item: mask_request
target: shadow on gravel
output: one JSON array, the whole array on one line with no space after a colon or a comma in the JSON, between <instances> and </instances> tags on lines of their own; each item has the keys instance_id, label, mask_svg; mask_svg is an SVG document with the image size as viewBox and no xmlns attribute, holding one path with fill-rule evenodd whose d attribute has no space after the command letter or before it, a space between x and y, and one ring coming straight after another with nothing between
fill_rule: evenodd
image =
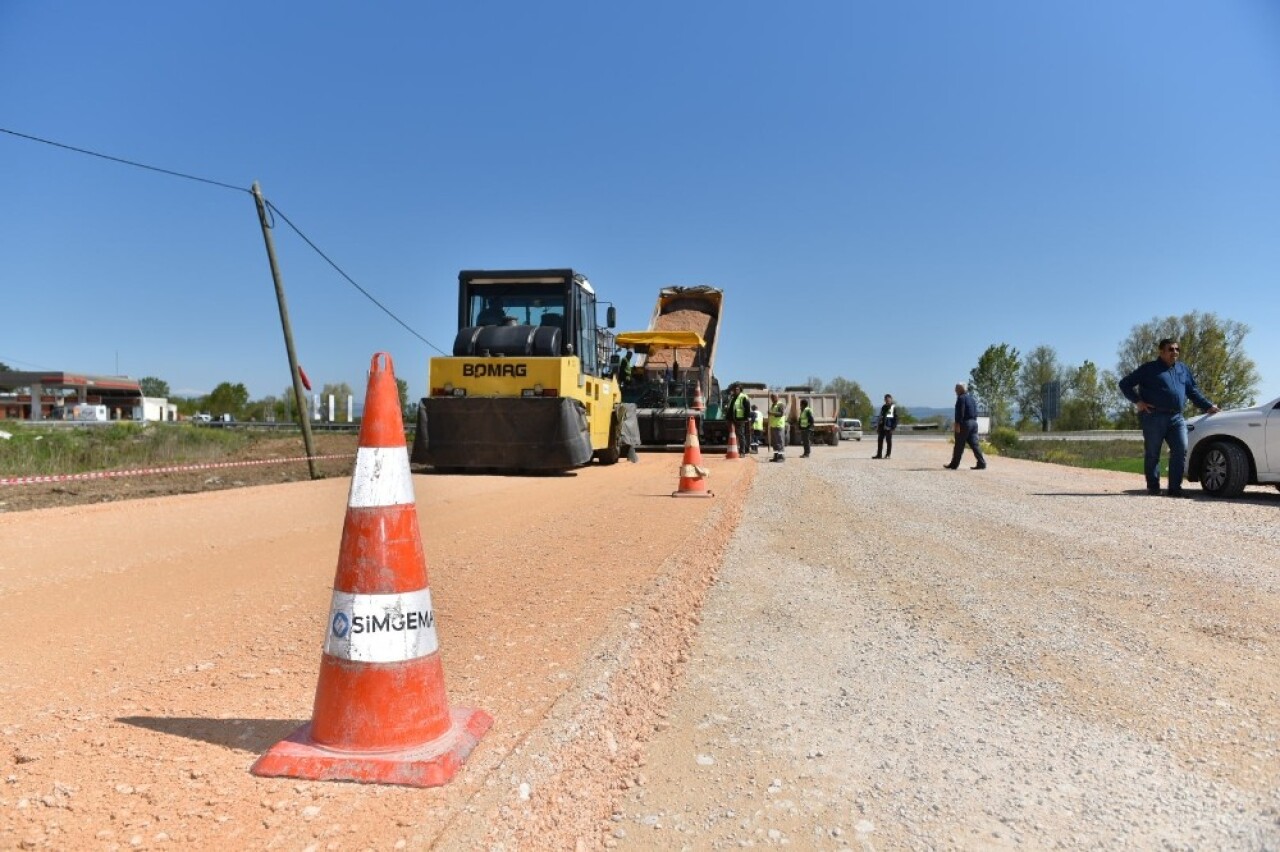
<instances>
[{"instance_id":1,"label":"shadow on gravel","mask_svg":"<svg viewBox=\"0 0 1280 852\"><path fill-rule=\"evenodd\" d=\"M1189 489L1182 502L1199 503L1214 503L1219 502L1232 505L1280 505L1280 492L1273 494L1261 492L1247 492L1235 498L1221 498L1213 497L1197 489ZM1125 490L1120 492L1033 492L1031 496L1052 497L1137 497L1154 500L1169 500L1163 491L1158 495L1151 495L1143 488Z\"/></svg>"},{"instance_id":2,"label":"shadow on gravel","mask_svg":"<svg viewBox=\"0 0 1280 852\"><path fill-rule=\"evenodd\" d=\"M117 718L118 722L149 730L252 753L261 753L307 722L293 719L217 719L186 717L150 717L130 716Z\"/></svg>"},{"instance_id":3,"label":"shadow on gravel","mask_svg":"<svg viewBox=\"0 0 1280 852\"><path fill-rule=\"evenodd\" d=\"M1211 503L1221 503L1231 505L1253 505L1276 506L1280 505L1280 492L1269 493L1261 491L1247 491L1236 497L1226 498L1213 497L1196 490L1195 499L1200 502Z\"/></svg>"},{"instance_id":4,"label":"shadow on gravel","mask_svg":"<svg viewBox=\"0 0 1280 852\"><path fill-rule=\"evenodd\" d=\"M1117 493L1115 492L1032 492L1030 496L1053 497L1108 497L1147 496L1145 490L1131 490Z\"/></svg>"}]
</instances>

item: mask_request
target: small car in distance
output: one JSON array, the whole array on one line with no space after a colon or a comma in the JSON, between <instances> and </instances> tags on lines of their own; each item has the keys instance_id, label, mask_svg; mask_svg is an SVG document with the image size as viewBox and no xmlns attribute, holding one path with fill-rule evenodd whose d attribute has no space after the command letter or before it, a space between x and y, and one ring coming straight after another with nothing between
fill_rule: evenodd
<instances>
[{"instance_id":1,"label":"small car in distance","mask_svg":"<svg viewBox=\"0 0 1280 852\"><path fill-rule=\"evenodd\" d=\"M1280 397L1258 406L1198 416L1188 421L1188 454L1187 475L1188 481L1198 481L1207 494L1220 497L1235 497L1249 484L1273 484L1280 488Z\"/></svg>"},{"instance_id":2,"label":"small car in distance","mask_svg":"<svg viewBox=\"0 0 1280 852\"><path fill-rule=\"evenodd\" d=\"M861 441L863 436L862 422L858 419L848 418L838 418L838 435L840 440L854 440Z\"/></svg>"}]
</instances>

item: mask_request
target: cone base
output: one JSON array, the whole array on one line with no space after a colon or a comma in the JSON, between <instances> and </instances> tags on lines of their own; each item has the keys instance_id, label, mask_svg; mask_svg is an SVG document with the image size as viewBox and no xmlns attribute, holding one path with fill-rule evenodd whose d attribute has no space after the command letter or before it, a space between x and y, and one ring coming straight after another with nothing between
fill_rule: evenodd
<instances>
[{"instance_id":1,"label":"cone base","mask_svg":"<svg viewBox=\"0 0 1280 852\"><path fill-rule=\"evenodd\" d=\"M311 723L306 724L268 750L251 768L252 775L263 777L288 777L322 781L348 781L418 787L444 786L455 776L479 741L493 724L493 718L483 710L467 708L452 708L450 729L437 739L404 749L374 752L333 750L316 744L310 737Z\"/></svg>"},{"instance_id":2,"label":"cone base","mask_svg":"<svg viewBox=\"0 0 1280 852\"><path fill-rule=\"evenodd\" d=\"M712 497L715 495L710 491L704 490L702 491L680 491L672 492L672 497Z\"/></svg>"}]
</instances>

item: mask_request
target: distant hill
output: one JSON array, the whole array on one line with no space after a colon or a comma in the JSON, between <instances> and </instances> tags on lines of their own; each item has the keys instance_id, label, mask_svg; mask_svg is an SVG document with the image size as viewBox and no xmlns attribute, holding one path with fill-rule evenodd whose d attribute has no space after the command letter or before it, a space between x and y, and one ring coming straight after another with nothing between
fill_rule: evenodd
<instances>
[{"instance_id":1,"label":"distant hill","mask_svg":"<svg viewBox=\"0 0 1280 852\"><path fill-rule=\"evenodd\" d=\"M936 419L949 420L954 413L954 407L943 408L919 407L908 405L904 405L910 414L919 421L923 421Z\"/></svg>"},{"instance_id":2,"label":"distant hill","mask_svg":"<svg viewBox=\"0 0 1280 852\"><path fill-rule=\"evenodd\" d=\"M917 423L929 423L942 424L949 423L954 412L954 408L917 407L903 404ZM866 428L874 430L878 421L878 407L874 412L872 417Z\"/></svg>"}]
</instances>

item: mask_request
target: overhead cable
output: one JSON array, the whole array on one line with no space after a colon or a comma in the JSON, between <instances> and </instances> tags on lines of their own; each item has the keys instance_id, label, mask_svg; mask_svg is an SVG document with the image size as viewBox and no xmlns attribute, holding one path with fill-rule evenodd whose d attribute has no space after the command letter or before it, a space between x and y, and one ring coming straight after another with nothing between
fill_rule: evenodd
<instances>
[{"instance_id":1,"label":"overhead cable","mask_svg":"<svg viewBox=\"0 0 1280 852\"><path fill-rule=\"evenodd\" d=\"M223 188L252 194L251 190L224 182L158 167L123 158L105 154L0 127L2 133L78 153L122 164ZM303 241L322 258L350 284L396 322L428 346L442 354L447 354L404 322L349 276L274 205L268 201L266 206L274 214L278 214Z\"/></svg>"},{"instance_id":2,"label":"overhead cable","mask_svg":"<svg viewBox=\"0 0 1280 852\"><path fill-rule=\"evenodd\" d=\"M246 193L250 190L223 182L132 161L122 158L104 154L0 127L0 132L71 151L172 176L186 179Z\"/></svg>"},{"instance_id":3,"label":"overhead cable","mask_svg":"<svg viewBox=\"0 0 1280 852\"><path fill-rule=\"evenodd\" d=\"M348 275L300 230L281 210L268 200L266 204L268 208L273 214L278 216L305 242L340 275L385 313L408 331L427 345L443 355L447 353L437 347L405 323Z\"/></svg>"}]
</instances>

